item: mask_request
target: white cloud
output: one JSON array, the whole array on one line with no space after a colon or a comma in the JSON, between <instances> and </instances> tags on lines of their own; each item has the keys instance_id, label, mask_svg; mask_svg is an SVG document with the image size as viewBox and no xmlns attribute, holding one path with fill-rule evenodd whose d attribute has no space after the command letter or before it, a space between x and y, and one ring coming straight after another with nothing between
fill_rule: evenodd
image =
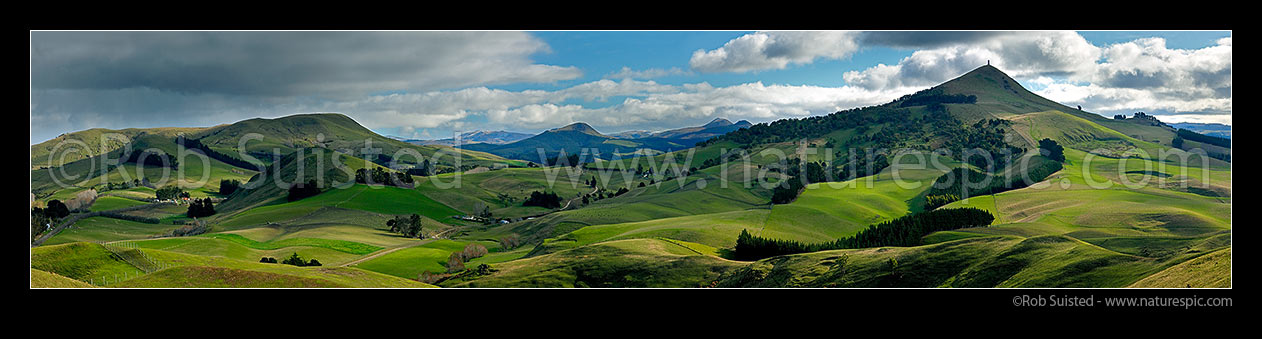
<instances>
[{"instance_id":1,"label":"white cloud","mask_svg":"<svg viewBox=\"0 0 1262 339\"><path fill-rule=\"evenodd\" d=\"M1174 93L1144 89L1103 87L1098 85L1079 85L1064 83L1051 84L1045 89L1033 92L1049 99L1068 105L1082 105L1085 110L1096 112L1110 112L1156 110L1175 112L1214 112L1218 113L1231 112L1231 98L1200 97L1196 98L1187 98L1178 92Z\"/></svg>"},{"instance_id":2,"label":"white cloud","mask_svg":"<svg viewBox=\"0 0 1262 339\"><path fill-rule=\"evenodd\" d=\"M1168 123L1216 123L1228 125L1232 124L1231 114L1172 114L1170 115L1162 115L1158 116L1159 120Z\"/></svg>"},{"instance_id":3,"label":"white cloud","mask_svg":"<svg viewBox=\"0 0 1262 339\"><path fill-rule=\"evenodd\" d=\"M609 73L603 77L607 79L649 79L669 76L692 75L693 73L689 71L685 71L677 67L672 67L668 69L652 68L641 70L634 70L625 66L618 71Z\"/></svg>"},{"instance_id":4,"label":"white cloud","mask_svg":"<svg viewBox=\"0 0 1262 339\"><path fill-rule=\"evenodd\" d=\"M1219 45L1193 50L1167 48L1163 38L1147 38L1108 46L1104 51L1104 60L1088 77L1089 81L1102 86L1128 88L1181 89L1187 92L1187 96L1213 96L1217 94L1227 94L1231 87L1231 51L1230 38L1225 41L1220 40Z\"/></svg>"},{"instance_id":5,"label":"white cloud","mask_svg":"<svg viewBox=\"0 0 1262 339\"><path fill-rule=\"evenodd\" d=\"M875 91L852 87L835 88L812 86L769 85L758 82L717 88L705 82L675 86L627 79L617 82L605 79L581 84L553 91L510 91L481 88L408 94L394 94L366 99L311 106L290 106L290 110L309 110L343 112L352 116L370 128L402 127L415 129L430 128L455 129L470 121L478 120L476 129L502 129L525 131L548 129L575 122L586 122L603 129L620 128L657 129L676 128L688 123L703 122L719 117L760 121L829 113L855 107L884 103L915 90L915 88ZM589 103L602 101L611 97L625 97L621 102L595 107L564 103L571 99L582 99Z\"/></svg>"},{"instance_id":6,"label":"white cloud","mask_svg":"<svg viewBox=\"0 0 1262 339\"><path fill-rule=\"evenodd\" d=\"M803 64L813 62L816 58L841 59L848 57L858 50L857 32L832 31L812 32L784 31L751 33L732 40L720 47L711 51L699 50L694 52L689 62L692 69L704 72L743 72L774 69L784 69L790 64Z\"/></svg>"},{"instance_id":7,"label":"white cloud","mask_svg":"<svg viewBox=\"0 0 1262 339\"><path fill-rule=\"evenodd\" d=\"M1208 121L1230 123L1232 109L1231 48L1230 38L1219 39L1216 45L1198 49L1169 49L1162 38L1146 38L1107 46L1103 50L1103 60L1092 71L1074 76L1078 81L1057 82L1034 92L1056 101L1072 105L1081 105L1091 111L1110 113L1122 113L1138 111L1160 111L1185 114L1161 115L1163 121L1168 117L1182 121L1193 121L1198 114Z\"/></svg>"},{"instance_id":8,"label":"white cloud","mask_svg":"<svg viewBox=\"0 0 1262 339\"><path fill-rule=\"evenodd\" d=\"M849 71L842 74L847 84L872 89L895 87L934 85L951 79L988 63L1017 78L1033 78L1053 74L1077 74L1091 71L1101 54L1100 49L1092 45L1075 32L1013 32L991 36L987 40L917 51L893 65L883 64L860 71Z\"/></svg>"}]
</instances>

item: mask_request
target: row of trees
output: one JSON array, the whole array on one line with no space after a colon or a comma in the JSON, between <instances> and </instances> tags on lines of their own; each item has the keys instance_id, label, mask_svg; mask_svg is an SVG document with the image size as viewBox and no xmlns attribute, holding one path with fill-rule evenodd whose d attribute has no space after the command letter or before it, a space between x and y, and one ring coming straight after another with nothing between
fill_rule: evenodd
<instances>
[{"instance_id":1,"label":"row of trees","mask_svg":"<svg viewBox=\"0 0 1262 339\"><path fill-rule=\"evenodd\" d=\"M543 165L548 166L561 166L578 167L582 165L581 161L580 154L574 154L564 155L564 150L562 150L561 153L556 156L548 157Z\"/></svg>"},{"instance_id":2,"label":"row of trees","mask_svg":"<svg viewBox=\"0 0 1262 339\"><path fill-rule=\"evenodd\" d=\"M163 151L154 150L133 151L121 162L133 163L146 166L167 167L174 169L179 168L179 163L176 157L170 155Z\"/></svg>"},{"instance_id":3,"label":"row of trees","mask_svg":"<svg viewBox=\"0 0 1262 339\"><path fill-rule=\"evenodd\" d=\"M190 197L189 193L180 188L176 185L170 185L157 189L155 192L156 198L159 200L171 200L179 198L188 198Z\"/></svg>"},{"instance_id":4,"label":"row of trees","mask_svg":"<svg viewBox=\"0 0 1262 339\"><path fill-rule=\"evenodd\" d=\"M290 257L284 260L279 262L279 263L284 264L302 267L309 266L322 266L322 264L317 260L313 258L309 260L305 260L299 256L295 251ZM262 257L259 262L262 263L278 263L277 258L267 257Z\"/></svg>"},{"instance_id":5,"label":"row of trees","mask_svg":"<svg viewBox=\"0 0 1262 339\"><path fill-rule=\"evenodd\" d=\"M399 187L412 187L414 183L414 179L409 174L392 171L388 171L381 167L375 167L371 170L363 169L358 169L355 174L355 182L363 184L381 184Z\"/></svg>"},{"instance_id":6,"label":"row of trees","mask_svg":"<svg viewBox=\"0 0 1262 339\"><path fill-rule=\"evenodd\" d=\"M1201 134L1187 129L1179 129L1176 134L1183 139L1199 142L1217 146L1227 148L1231 148L1231 139Z\"/></svg>"},{"instance_id":7,"label":"row of trees","mask_svg":"<svg viewBox=\"0 0 1262 339\"><path fill-rule=\"evenodd\" d=\"M739 260L756 260L773 256L829 250L878 247L885 246L915 246L921 244L921 240L924 236L934 232L989 225L995 219L989 212L975 208L936 210L912 214L871 226L850 237L838 239L832 242L807 244L791 240L781 240L752 236L744 229L738 237L734 255Z\"/></svg>"},{"instance_id":8,"label":"row of trees","mask_svg":"<svg viewBox=\"0 0 1262 339\"><path fill-rule=\"evenodd\" d=\"M181 135L176 138L177 144L181 144L186 148L199 152L211 158L237 167L251 169L261 168L261 166L249 162L214 150L200 142L200 139L188 139Z\"/></svg>"},{"instance_id":9,"label":"row of trees","mask_svg":"<svg viewBox=\"0 0 1262 339\"><path fill-rule=\"evenodd\" d=\"M924 106L934 104L971 104L976 103L976 96L960 94L950 95L942 94L941 89L935 88L931 88L907 95L899 98L899 107Z\"/></svg>"},{"instance_id":10,"label":"row of trees","mask_svg":"<svg viewBox=\"0 0 1262 339\"><path fill-rule=\"evenodd\" d=\"M153 188L153 186L146 177L141 179L134 179L131 181L126 181L117 183L111 182L107 182L104 186L102 191L117 190L122 189L126 189L143 186Z\"/></svg>"}]
</instances>

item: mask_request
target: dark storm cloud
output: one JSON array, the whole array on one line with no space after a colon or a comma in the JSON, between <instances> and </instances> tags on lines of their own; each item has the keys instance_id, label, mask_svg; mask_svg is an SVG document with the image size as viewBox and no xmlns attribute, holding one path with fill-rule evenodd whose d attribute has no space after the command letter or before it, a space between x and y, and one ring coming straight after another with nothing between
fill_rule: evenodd
<instances>
[{"instance_id":1,"label":"dark storm cloud","mask_svg":"<svg viewBox=\"0 0 1262 339\"><path fill-rule=\"evenodd\" d=\"M522 83L547 83L581 77L581 71L574 67L538 64L530 60L532 55L550 52L548 44L526 32L31 32L31 142L36 143L66 132L98 127L109 128L212 125L242 118L281 116L324 107L326 103L365 100L369 95L393 92L419 92L488 85ZM345 111L353 116L361 112Z\"/></svg>"},{"instance_id":2,"label":"dark storm cloud","mask_svg":"<svg viewBox=\"0 0 1262 339\"><path fill-rule=\"evenodd\" d=\"M527 34L519 32L33 32L31 39L32 85L34 89L71 89L102 90L132 88L149 88L188 94L206 93L250 96L353 95L382 90L428 90L490 83L547 82L577 78L580 74L576 68L534 64L525 56L548 50L547 45Z\"/></svg>"},{"instance_id":3,"label":"dark storm cloud","mask_svg":"<svg viewBox=\"0 0 1262 339\"><path fill-rule=\"evenodd\" d=\"M872 32L862 32L858 39L862 46L884 46L898 48L932 48L958 44L974 43L987 40L1005 34L1013 34L1009 32L963 31L938 31L920 32L898 31L876 31Z\"/></svg>"}]
</instances>

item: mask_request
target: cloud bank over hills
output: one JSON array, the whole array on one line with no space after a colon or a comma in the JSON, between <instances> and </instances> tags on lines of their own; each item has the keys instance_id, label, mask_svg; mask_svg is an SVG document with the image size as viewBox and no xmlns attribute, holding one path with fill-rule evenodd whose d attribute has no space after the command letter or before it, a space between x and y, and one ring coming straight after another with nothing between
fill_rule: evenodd
<instances>
[{"instance_id":1,"label":"cloud bank over hills","mask_svg":"<svg viewBox=\"0 0 1262 339\"><path fill-rule=\"evenodd\" d=\"M275 117L304 112L340 112L386 133L415 138L479 129L533 132L584 120L603 130L661 130L703 123L717 117L757 122L830 113L839 110L882 103L955 77L989 61L1047 98L1104 114L1139 111L1162 114L1173 121L1231 122L1231 37L1223 38L1206 47L1193 49L1170 48L1162 37L1142 38L1118 43L1094 44L1077 32L784 32L751 32L690 54L660 56L680 66L625 65L611 71L589 70L576 65L537 61L555 53L548 42L526 32L33 32L31 42L31 140L35 143L69 131L98 127L147 126L206 126L255 117ZM868 67L835 70L843 86L761 81L764 72L784 72L828 60L845 60L875 48L911 51L910 55Z\"/></svg>"}]
</instances>

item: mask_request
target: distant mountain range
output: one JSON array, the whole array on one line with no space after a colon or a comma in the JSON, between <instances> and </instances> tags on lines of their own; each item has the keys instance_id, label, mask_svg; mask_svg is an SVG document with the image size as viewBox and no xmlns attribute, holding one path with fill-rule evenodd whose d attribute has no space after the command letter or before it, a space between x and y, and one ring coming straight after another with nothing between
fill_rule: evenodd
<instances>
[{"instance_id":1,"label":"distant mountain range","mask_svg":"<svg viewBox=\"0 0 1262 339\"><path fill-rule=\"evenodd\" d=\"M532 136L532 134L503 131L482 131L478 131L466 132L461 134L461 144L474 144L478 143L495 144L505 144L515 142ZM455 138L436 139L434 140L409 139L395 137L401 140L410 143L420 145L440 145L451 146L455 144Z\"/></svg>"},{"instance_id":2,"label":"distant mountain range","mask_svg":"<svg viewBox=\"0 0 1262 339\"><path fill-rule=\"evenodd\" d=\"M490 153L513 159L518 159L538 162L542 160L539 153L541 148L546 156L554 156L563 151L567 154L581 153L583 149L599 151L599 158L607 159L615 155L622 157L632 156L633 152L643 149L652 154L689 148L701 141L733 131L753 126L750 122L743 120L733 123L726 119L718 118L702 126L688 127L658 132L638 131L629 131L611 135L604 135L589 125L581 122L549 130L536 135L513 142L502 144L483 143L466 145L468 149Z\"/></svg>"},{"instance_id":3,"label":"distant mountain range","mask_svg":"<svg viewBox=\"0 0 1262 339\"><path fill-rule=\"evenodd\" d=\"M1202 134L1206 135L1226 138L1231 139L1231 126L1217 123L1175 123L1170 125L1176 128L1183 129L1187 129Z\"/></svg>"}]
</instances>

